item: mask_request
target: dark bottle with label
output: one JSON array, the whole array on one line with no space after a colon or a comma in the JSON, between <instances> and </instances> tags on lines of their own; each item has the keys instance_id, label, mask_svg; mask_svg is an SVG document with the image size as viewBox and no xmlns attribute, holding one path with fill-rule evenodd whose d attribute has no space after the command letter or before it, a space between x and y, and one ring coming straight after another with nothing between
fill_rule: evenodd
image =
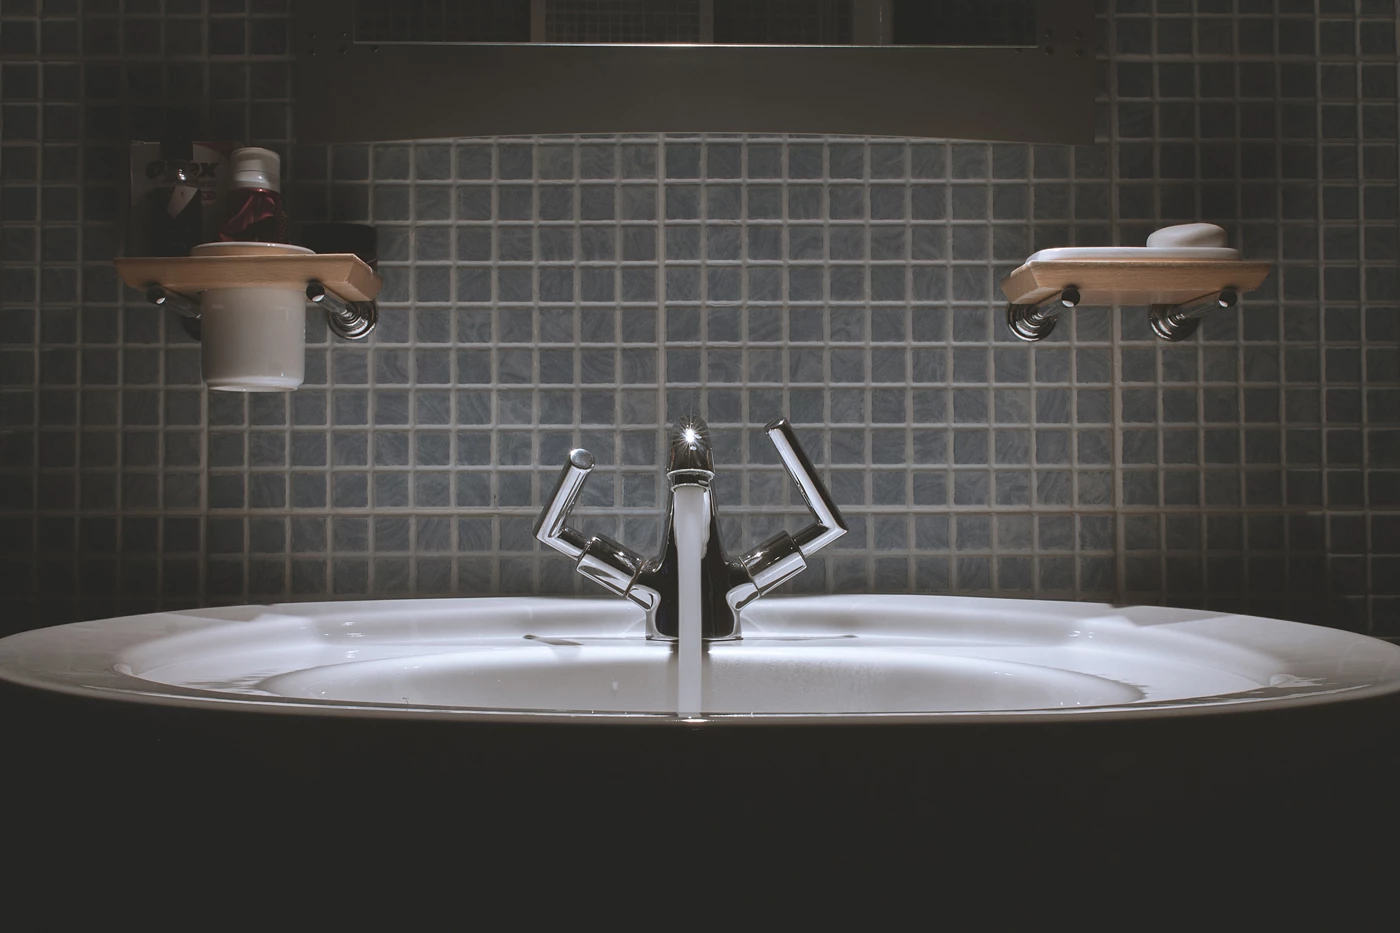
<instances>
[{"instance_id":1,"label":"dark bottle with label","mask_svg":"<svg viewBox=\"0 0 1400 933\"><path fill-rule=\"evenodd\" d=\"M219 241L247 241L289 243L288 220L282 206L280 191L280 156L270 150L252 147L236 149L232 154L233 188L229 195L230 213L217 232Z\"/></svg>"},{"instance_id":2,"label":"dark bottle with label","mask_svg":"<svg viewBox=\"0 0 1400 933\"><path fill-rule=\"evenodd\" d=\"M202 241L202 215L198 164L194 162L192 135L181 119L173 118L160 148L162 171L160 180L148 196L147 209L152 254L160 256L187 256L192 248Z\"/></svg>"}]
</instances>

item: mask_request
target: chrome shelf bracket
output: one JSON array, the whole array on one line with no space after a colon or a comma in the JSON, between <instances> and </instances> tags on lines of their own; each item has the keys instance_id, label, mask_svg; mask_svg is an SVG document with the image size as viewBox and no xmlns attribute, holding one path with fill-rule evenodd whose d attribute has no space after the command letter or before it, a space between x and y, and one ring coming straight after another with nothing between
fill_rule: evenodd
<instances>
[{"instance_id":1,"label":"chrome shelf bracket","mask_svg":"<svg viewBox=\"0 0 1400 933\"><path fill-rule=\"evenodd\" d=\"M1237 287L1228 286L1218 291L1180 304L1152 304L1149 309L1150 326L1157 336L1166 341L1178 342L1188 339L1197 331L1202 316L1212 311L1235 308L1240 300ZM1035 305L1008 304L1006 315L1008 328L1014 337L1027 342L1036 342L1044 339L1053 331L1062 311L1078 307L1082 296L1077 287L1069 286L1059 293Z\"/></svg>"},{"instance_id":2,"label":"chrome shelf bracket","mask_svg":"<svg viewBox=\"0 0 1400 933\"><path fill-rule=\"evenodd\" d=\"M1227 287L1219 291L1188 302L1176 305L1155 304L1150 306L1149 315L1152 329L1162 339L1173 342L1185 341L1197 331L1202 316L1211 311L1229 309L1237 306L1239 298L1237 288Z\"/></svg>"},{"instance_id":3,"label":"chrome shelf bracket","mask_svg":"<svg viewBox=\"0 0 1400 933\"><path fill-rule=\"evenodd\" d=\"M305 287L306 301L326 311L328 327L339 337L350 340L363 339L373 331L378 319L376 301L348 302L316 280L310 280ZM177 313L185 330L196 340L200 339L200 308L198 299L168 289L157 283L148 283L145 290L146 301L158 307L170 309Z\"/></svg>"},{"instance_id":4,"label":"chrome shelf bracket","mask_svg":"<svg viewBox=\"0 0 1400 933\"><path fill-rule=\"evenodd\" d=\"M1080 303L1081 295L1077 287L1069 286L1060 292L1034 305L1008 304L1006 315L1008 328L1015 337L1025 342L1036 342L1045 338L1054 330L1061 312L1075 307Z\"/></svg>"}]
</instances>

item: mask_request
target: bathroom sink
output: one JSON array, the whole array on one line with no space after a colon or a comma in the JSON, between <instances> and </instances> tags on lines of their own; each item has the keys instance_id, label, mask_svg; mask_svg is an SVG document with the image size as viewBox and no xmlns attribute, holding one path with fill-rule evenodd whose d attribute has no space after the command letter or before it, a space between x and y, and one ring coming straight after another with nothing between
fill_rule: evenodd
<instances>
[{"instance_id":1,"label":"bathroom sink","mask_svg":"<svg viewBox=\"0 0 1400 933\"><path fill-rule=\"evenodd\" d=\"M1202 611L1062 602L921 596L835 596L764 600L745 610L743 639L709 641L700 667L701 714L677 715L678 654L672 641L645 638L642 611L624 601L502 598L291 604L168 612L40 629L0 640L0 679L53 691L149 704L356 717L658 723L753 723L778 720L908 721L1183 716L1334 702L1400 691L1400 647L1351 633L1302 624Z\"/></svg>"},{"instance_id":2,"label":"bathroom sink","mask_svg":"<svg viewBox=\"0 0 1400 933\"><path fill-rule=\"evenodd\" d=\"M677 644L647 637L643 610L619 599L482 598L246 606L176 611L43 628L0 640L0 710L6 726L0 821L42 879L47 865L71 880L76 857L90 858L89 879L124 871L129 892L179 867L203 878L213 855L349 906L393 868L468 903L522 877L535 884L592 869L603 892L691 864L693 876L767 886L776 873L846 882L860 873L884 879L899 871L1013 887L1050 878L1076 896L1126 878L1169 878L1183 866L1226 865L1231 886L1252 875L1274 886L1280 856L1336 866L1383 865L1400 833L1400 812L1388 803L1400 774L1400 648L1349 632L1212 611L930 596L767 597L742 610L742 639L708 641L701 663L699 713L679 714ZM447 876L430 885L420 879L430 866Z\"/></svg>"}]
</instances>

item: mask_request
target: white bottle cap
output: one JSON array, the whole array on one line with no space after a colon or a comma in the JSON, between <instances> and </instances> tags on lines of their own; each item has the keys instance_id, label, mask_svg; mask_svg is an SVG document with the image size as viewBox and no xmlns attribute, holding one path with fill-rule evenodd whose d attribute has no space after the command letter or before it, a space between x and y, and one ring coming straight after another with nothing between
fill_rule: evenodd
<instances>
[{"instance_id":1,"label":"white bottle cap","mask_svg":"<svg viewBox=\"0 0 1400 933\"><path fill-rule=\"evenodd\" d=\"M260 188L280 193L280 157L277 153L267 149L252 147L235 149L232 154L233 172L233 183L234 187Z\"/></svg>"}]
</instances>

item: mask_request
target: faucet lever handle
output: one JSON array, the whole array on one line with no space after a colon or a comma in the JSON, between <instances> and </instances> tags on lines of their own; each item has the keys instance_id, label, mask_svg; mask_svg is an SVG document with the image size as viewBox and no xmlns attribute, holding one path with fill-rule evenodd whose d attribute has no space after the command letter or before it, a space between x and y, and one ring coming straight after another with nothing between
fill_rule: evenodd
<instances>
[{"instance_id":1,"label":"faucet lever handle","mask_svg":"<svg viewBox=\"0 0 1400 933\"><path fill-rule=\"evenodd\" d=\"M577 502L587 477L596 464L588 450L580 448L572 450L534 527L534 535L539 541L576 561L576 571L616 593L631 599L649 610L654 603L654 592L635 586L636 578L645 561L642 557L619 543L601 535L588 536L568 525L567 520Z\"/></svg>"},{"instance_id":2,"label":"faucet lever handle","mask_svg":"<svg viewBox=\"0 0 1400 933\"><path fill-rule=\"evenodd\" d=\"M804 556L809 556L847 533L848 529L836 504L820 479L787 420L781 418L767 424L765 432L774 445L787 472L798 487L807 506L815 521L792 537Z\"/></svg>"},{"instance_id":3,"label":"faucet lever handle","mask_svg":"<svg viewBox=\"0 0 1400 933\"><path fill-rule=\"evenodd\" d=\"M796 484L814 519L812 523L794 535L780 532L744 555L740 560L754 585L754 590L741 597L738 608L800 573L806 568L806 558L845 534L848 529L837 506L821 481L787 420L781 417L765 426L765 432L776 448L785 470Z\"/></svg>"},{"instance_id":4,"label":"faucet lever handle","mask_svg":"<svg viewBox=\"0 0 1400 933\"><path fill-rule=\"evenodd\" d=\"M587 449L578 448L570 451L569 456L559 475L554 488L536 522L533 532L535 537L541 542L571 558L581 558L588 541L581 533L567 525L567 520L576 504L588 475L595 466L595 459Z\"/></svg>"}]
</instances>

